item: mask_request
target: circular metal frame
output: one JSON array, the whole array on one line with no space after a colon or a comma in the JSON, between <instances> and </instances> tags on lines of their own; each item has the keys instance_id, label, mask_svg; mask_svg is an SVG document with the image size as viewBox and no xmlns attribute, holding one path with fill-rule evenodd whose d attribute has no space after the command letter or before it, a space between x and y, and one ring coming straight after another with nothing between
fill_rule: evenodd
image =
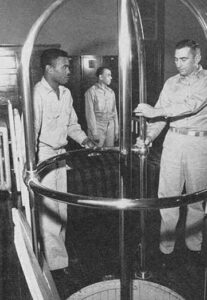
<instances>
[{"instance_id":1,"label":"circular metal frame","mask_svg":"<svg viewBox=\"0 0 207 300\"><path fill-rule=\"evenodd\" d=\"M161 198L144 198L138 199L119 198L115 198L97 197L79 194L69 193L65 193L57 191L52 190L41 185L39 178L42 176L40 174L46 170L49 166L57 161L67 159L68 161L73 154L81 153L86 155L93 153L120 153L119 150L114 149L108 150L96 150L84 149L80 150L70 151L66 153L55 156L44 161L40 163L37 167L36 178L28 182L29 185L35 193L40 194L47 197L75 206L80 206L101 209L126 210L136 210L157 209L170 208L179 206L183 206L197 202L202 201L207 199L207 189L194 193L171 197Z\"/></svg>"}]
</instances>

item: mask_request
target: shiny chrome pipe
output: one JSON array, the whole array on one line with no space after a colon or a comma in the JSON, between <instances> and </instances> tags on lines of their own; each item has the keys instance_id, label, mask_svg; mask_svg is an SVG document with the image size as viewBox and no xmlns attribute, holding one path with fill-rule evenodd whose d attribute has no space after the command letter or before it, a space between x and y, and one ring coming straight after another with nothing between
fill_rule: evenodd
<instances>
[{"instance_id":1,"label":"shiny chrome pipe","mask_svg":"<svg viewBox=\"0 0 207 300\"><path fill-rule=\"evenodd\" d=\"M130 0L118 0L118 30L119 68L119 112L120 134L120 145L121 159L122 161L120 165L120 185L119 189L121 198L126 197L126 192L130 197L131 193L131 184L132 180L131 169L131 124L132 102L132 76L131 74L132 70L131 35L131 26L130 22L131 18L131 4ZM132 291L128 259L126 251L125 243L127 232L126 234L125 219L125 213L122 209L119 213L119 245L120 265L121 269L120 276L120 292L121 300L132 299Z\"/></svg>"},{"instance_id":2,"label":"shiny chrome pipe","mask_svg":"<svg viewBox=\"0 0 207 300\"><path fill-rule=\"evenodd\" d=\"M119 33L118 31L119 39L119 100L119 111L120 133L120 147L121 153L126 154L130 153L131 141L131 115L132 89L132 79L131 75L132 67L131 41L131 30L130 25L131 13L130 0L119 0L118 11L118 23Z\"/></svg>"},{"instance_id":3,"label":"shiny chrome pipe","mask_svg":"<svg viewBox=\"0 0 207 300\"><path fill-rule=\"evenodd\" d=\"M31 92L30 79L30 62L35 40L39 32L43 25L61 4L62 5L65 0L57 0L39 17L32 27L27 37L22 49L21 58L21 66L22 82L23 98L22 105L23 109L24 125L25 139L26 161L26 181L28 182L30 179L35 178L35 171L36 167L35 156L35 139L34 128L33 105ZM29 198L31 210L31 224L32 234L33 248L34 252L40 262L39 253L38 242L38 238L37 228L38 228L36 215L37 215L36 203L35 202L33 190L29 190Z\"/></svg>"},{"instance_id":4,"label":"shiny chrome pipe","mask_svg":"<svg viewBox=\"0 0 207 300\"><path fill-rule=\"evenodd\" d=\"M32 188L36 194L39 194L64 203L68 203L70 205L85 207L90 207L96 209L115 210L119 211L120 210L128 211L126 210L152 210L185 206L191 204L207 200L207 189L190 194L186 194L169 197L161 198L139 198L135 199L125 198L109 198L105 197L84 195L84 194L65 193L50 189L44 186L42 186L40 182L43 176L45 176L52 167L55 169L56 163L58 161L67 160L67 162L72 162L74 157L76 157L80 153L81 157L85 155L87 161L89 155L92 153L99 153L104 156L105 153L115 153L120 154L119 150L102 150L80 149L61 154L43 161L37 167L37 178L33 180L30 180L29 184Z\"/></svg>"},{"instance_id":5,"label":"shiny chrome pipe","mask_svg":"<svg viewBox=\"0 0 207 300\"><path fill-rule=\"evenodd\" d=\"M35 142L34 131L33 108L30 80L30 62L35 40L39 32L44 24L60 5L62 5L65 0L57 0L47 9L45 11L37 20L33 25L27 37L22 49L21 58L21 69L22 79L23 101L22 103L23 107L24 122L25 138L26 156L26 160L27 172L31 172L36 168L35 159L35 147L34 140Z\"/></svg>"},{"instance_id":6,"label":"shiny chrome pipe","mask_svg":"<svg viewBox=\"0 0 207 300\"><path fill-rule=\"evenodd\" d=\"M139 103L147 103L146 78L146 59L144 41L144 34L141 16L138 4L136 0L131 0L132 6L132 16L135 32L135 36L137 49L138 61L139 83ZM146 121L144 117L139 117L139 137L143 142L143 147L138 149L136 151L139 156L139 166L140 164L139 173L139 180L140 190L139 197L142 199L147 198L147 157L148 151L147 147L144 143L146 138ZM140 224L141 234L140 243L138 249L138 253L140 256L140 267L136 274L137 277L143 279L147 279L151 276L150 272L146 270L146 223L145 225L146 211L140 211Z\"/></svg>"},{"instance_id":7,"label":"shiny chrome pipe","mask_svg":"<svg viewBox=\"0 0 207 300\"><path fill-rule=\"evenodd\" d=\"M138 81L139 87L139 103L146 103L147 101L146 80L146 59L144 41L144 34L141 16L139 8L137 1L133 0L131 0L132 6L132 17L134 26L136 43L137 48L138 62L139 82ZM140 117L139 128L139 137L143 140L145 140L146 134L146 122L144 117Z\"/></svg>"}]
</instances>

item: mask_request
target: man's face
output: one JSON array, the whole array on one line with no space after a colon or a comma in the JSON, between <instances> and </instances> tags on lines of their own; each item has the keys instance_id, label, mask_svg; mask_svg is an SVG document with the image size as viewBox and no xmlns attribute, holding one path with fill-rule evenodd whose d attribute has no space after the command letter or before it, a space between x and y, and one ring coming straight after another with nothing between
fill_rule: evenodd
<instances>
[{"instance_id":1,"label":"man's face","mask_svg":"<svg viewBox=\"0 0 207 300\"><path fill-rule=\"evenodd\" d=\"M70 70L69 69L69 59L66 57L58 57L53 63L51 67L51 71L50 73L52 77L53 80L59 84L63 85L67 83L69 79Z\"/></svg>"},{"instance_id":2,"label":"man's face","mask_svg":"<svg viewBox=\"0 0 207 300\"><path fill-rule=\"evenodd\" d=\"M189 75L197 69L198 65L198 58L196 54L195 56L189 47L183 47L185 48L177 49L175 51L175 64L178 71L182 76L187 76Z\"/></svg>"},{"instance_id":3,"label":"man's face","mask_svg":"<svg viewBox=\"0 0 207 300\"><path fill-rule=\"evenodd\" d=\"M104 69L102 75L101 73L100 78L101 82L107 85L110 85L112 78L111 71L108 69Z\"/></svg>"}]
</instances>

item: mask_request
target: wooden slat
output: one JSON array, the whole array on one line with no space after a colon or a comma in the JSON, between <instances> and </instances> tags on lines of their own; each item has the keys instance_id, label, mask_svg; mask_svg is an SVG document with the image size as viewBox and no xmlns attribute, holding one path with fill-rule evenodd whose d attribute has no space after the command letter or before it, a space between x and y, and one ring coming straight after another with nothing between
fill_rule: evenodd
<instances>
[{"instance_id":1,"label":"wooden slat","mask_svg":"<svg viewBox=\"0 0 207 300\"><path fill-rule=\"evenodd\" d=\"M0 121L0 190L6 190L11 191L11 179L10 164L9 153L8 136L8 132L7 127L5 122Z\"/></svg>"}]
</instances>

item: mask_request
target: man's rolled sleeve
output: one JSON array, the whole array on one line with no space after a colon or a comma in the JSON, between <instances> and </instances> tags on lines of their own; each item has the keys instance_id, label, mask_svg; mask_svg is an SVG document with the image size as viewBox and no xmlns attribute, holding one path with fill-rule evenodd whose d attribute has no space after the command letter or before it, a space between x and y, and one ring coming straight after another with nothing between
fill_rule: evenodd
<instances>
[{"instance_id":1,"label":"man's rolled sleeve","mask_svg":"<svg viewBox=\"0 0 207 300\"><path fill-rule=\"evenodd\" d=\"M80 124L78 123L78 119L74 109L71 105L71 111L69 120L68 129L68 136L75 140L77 143L82 144L82 143L87 137L87 136L83 130L81 128Z\"/></svg>"},{"instance_id":2,"label":"man's rolled sleeve","mask_svg":"<svg viewBox=\"0 0 207 300\"><path fill-rule=\"evenodd\" d=\"M161 122L152 123L148 123L147 126L147 136L151 138L152 142L157 138L166 125L166 121L159 121Z\"/></svg>"}]
</instances>

